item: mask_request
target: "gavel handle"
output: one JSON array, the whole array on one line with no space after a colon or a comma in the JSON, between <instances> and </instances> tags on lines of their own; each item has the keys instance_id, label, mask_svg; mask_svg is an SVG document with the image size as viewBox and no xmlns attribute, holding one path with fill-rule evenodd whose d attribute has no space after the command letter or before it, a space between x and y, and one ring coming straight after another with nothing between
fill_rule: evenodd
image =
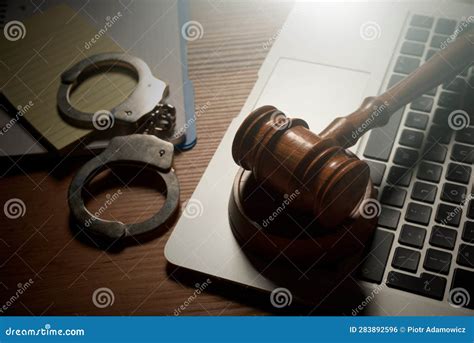
<instances>
[{"instance_id":1,"label":"gavel handle","mask_svg":"<svg viewBox=\"0 0 474 343\"><path fill-rule=\"evenodd\" d=\"M345 117L336 118L328 127L319 134L322 138L332 138L341 146L345 148L353 146L363 134L375 127L386 125L391 115L404 106L430 90L458 75L474 61L474 28L471 28L458 37L444 49L440 51L425 63L414 71L407 77L379 96L366 98L357 110Z\"/></svg>"}]
</instances>

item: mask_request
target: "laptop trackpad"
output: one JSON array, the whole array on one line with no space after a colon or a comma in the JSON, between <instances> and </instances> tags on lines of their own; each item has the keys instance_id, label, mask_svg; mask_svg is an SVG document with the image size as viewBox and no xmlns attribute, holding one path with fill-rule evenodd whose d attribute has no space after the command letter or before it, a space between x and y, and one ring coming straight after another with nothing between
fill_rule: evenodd
<instances>
[{"instance_id":1,"label":"laptop trackpad","mask_svg":"<svg viewBox=\"0 0 474 343\"><path fill-rule=\"evenodd\" d=\"M335 117L348 115L360 105L365 92L368 81L371 73L362 71L283 58L278 61L255 107L266 105L273 105L290 117L297 117L306 120L313 132L318 133L324 129Z\"/></svg>"}]
</instances>

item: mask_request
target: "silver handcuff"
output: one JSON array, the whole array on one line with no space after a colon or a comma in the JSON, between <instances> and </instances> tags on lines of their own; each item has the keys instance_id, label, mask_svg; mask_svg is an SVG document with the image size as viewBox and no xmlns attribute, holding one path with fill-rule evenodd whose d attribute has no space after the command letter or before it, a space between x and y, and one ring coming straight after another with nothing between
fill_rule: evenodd
<instances>
[{"instance_id":1,"label":"silver handcuff","mask_svg":"<svg viewBox=\"0 0 474 343\"><path fill-rule=\"evenodd\" d=\"M137 57L115 53L105 53L89 57L79 62L63 73L57 96L58 110L65 120L75 126L92 129L97 128L95 114L81 111L73 107L70 101L70 94L86 74L103 66L119 66L127 68L137 75L138 84L129 97L109 111L114 124L114 135L106 149L100 154L85 164L74 177L69 188L68 200L71 213L78 224L95 234L115 239L143 234L162 226L176 211L179 204L179 183L172 167L174 148L173 144L180 144L184 139L184 116L177 116L174 107L163 102L169 92L166 83L154 77L146 63ZM160 211L147 220L140 223L130 224L100 219L87 210L82 195L84 187L99 173L108 167L114 165L144 165L155 170L163 180L166 186L166 200Z\"/></svg>"}]
</instances>

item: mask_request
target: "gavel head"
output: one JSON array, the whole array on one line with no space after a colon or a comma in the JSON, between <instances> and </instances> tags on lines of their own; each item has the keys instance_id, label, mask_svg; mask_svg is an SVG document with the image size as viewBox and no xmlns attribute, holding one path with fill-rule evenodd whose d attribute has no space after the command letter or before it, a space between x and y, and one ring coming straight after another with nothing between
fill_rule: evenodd
<instances>
[{"instance_id":1,"label":"gavel head","mask_svg":"<svg viewBox=\"0 0 474 343\"><path fill-rule=\"evenodd\" d=\"M281 194L293 194L290 206L294 208L312 212L318 222L324 227L331 228L356 214L370 181L370 173L367 164L358 159L355 155L337 145L335 140L328 138L324 139L310 131L306 122L300 119L290 119L274 107L270 106L263 106L252 112L244 121L238 130L233 142L232 153L235 162L246 170L251 170L256 180Z\"/></svg>"}]
</instances>

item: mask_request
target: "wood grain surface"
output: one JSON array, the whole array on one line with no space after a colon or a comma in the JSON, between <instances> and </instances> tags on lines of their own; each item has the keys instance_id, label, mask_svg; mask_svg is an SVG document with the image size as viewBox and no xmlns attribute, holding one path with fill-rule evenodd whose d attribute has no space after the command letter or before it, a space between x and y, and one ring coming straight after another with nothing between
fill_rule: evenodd
<instances>
[{"instance_id":1,"label":"wood grain surface","mask_svg":"<svg viewBox=\"0 0 474 343\"><path fill-rule=\"evenodd\" d=\"M81 158L70 158L46 162L40 160L11 170L0 179L0 203L2 207L9 199L18 198L25 202L26 214L18 219L8 219L1 213L0 231L0 306L6 303L30 279L34 282L16 301L10 302L3 314L13 315L172 315L182 306L181 315L251 315L268 313L268 300L251 291L215 280L198 297L193 297L196 283L202 284L208 277L170 266L165 260L163 250L172 228L160 236L125 246L109 245L81 232L70 219L67 203L67 192L70 181L75 172L87 159ZM284 2L247 1L235 2L212 1L191 1L190 17L203 25L204 33L202 38L188 44L189 75L195 86L195 104L199 117L197 121L198 143L193 150L177 155L174 163L181 186L181 203L189 199L232 119L238 114L257 78L257 72L268 51L267 47L284 22L292 4ZM98 177L88 189L88 209L99 209L108 196L119 189L124 192L104 214L104 218L113 218L128 222L138 222L156 213L163 200L152 173L130 169L116 169L106 177ZM94 291L103 287L109 288L114 294L114 305L103 308L97 307L92 300Z\"/></svg>"}]
</instances>

